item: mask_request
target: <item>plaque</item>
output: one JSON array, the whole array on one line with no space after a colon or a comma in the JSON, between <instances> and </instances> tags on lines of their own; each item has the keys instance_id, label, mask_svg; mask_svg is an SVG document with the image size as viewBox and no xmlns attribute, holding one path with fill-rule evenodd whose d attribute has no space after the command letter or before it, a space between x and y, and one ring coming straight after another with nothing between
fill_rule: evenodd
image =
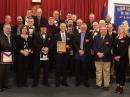
<instances>
[{"instance_id":1,"label":"plaque","mask_svg":"<svg viewBox=\"0 0 130 97\"><path fill-rule=\"evenodd\" d=\"M66 42L61 41L57 41L57 53L66 53Z\"/></svg>"}]
</instances>

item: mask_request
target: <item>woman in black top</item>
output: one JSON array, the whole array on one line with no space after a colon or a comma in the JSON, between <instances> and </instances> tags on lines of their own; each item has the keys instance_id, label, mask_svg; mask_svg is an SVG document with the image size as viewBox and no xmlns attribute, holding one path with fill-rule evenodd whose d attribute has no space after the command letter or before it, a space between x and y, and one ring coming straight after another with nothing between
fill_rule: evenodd
<instances>
[{"instance_id":1,"label":"woman in black top","mask_svg":"<svg viewBox=\"0 0 130 97\"><path fill-rule=\"evenodd\" d=\"M17 36L16 42L17 56L17 65L16 69L17 67L16 72L16 85L19 87L25 86L26 88L27 84L27 79L28 75L27 77L28 69L29 61L30 57L30 53L32 53L31 39L30 38L28 35L28 31L26 26L24 26L21 28L21 32L19 36Z\"/></svg>"},{"instance_id":2,"label":"woman in black top","mask_svg":"<svg viewBox=\"0 0 130 97\"><path fill-rule=\"evenodd\" d=\"M117 86L115 90L116 93L120 92L118 93L122 94L123 92L123 88L125 84L125 80L128 62L128 50L130 39L127 34L125 30L125 27L122 25L120 25L118 29L118 34L114 41L114 45L113 50L115 63L116 79Z\"/></svg>"}]
</instances>

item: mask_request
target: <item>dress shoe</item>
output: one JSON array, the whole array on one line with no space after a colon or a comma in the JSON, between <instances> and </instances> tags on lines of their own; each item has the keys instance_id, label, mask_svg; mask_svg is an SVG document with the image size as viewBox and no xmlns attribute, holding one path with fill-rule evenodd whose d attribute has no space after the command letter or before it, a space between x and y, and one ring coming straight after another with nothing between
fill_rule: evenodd
<instances>
[{"instance_id":1,"label":"dress shoe","mask_svg":"<svg viewBox=\"0 0 130 97\"><path fill-rule=\"evenodd\" d=\"M96 85L96 89L102 88L101 87L101 86Z\"/></svg>"},{"instance_id":2,"label":"dress shoe","mask_svg":"<svg viewBox=\"0 0 130 97\"><path fill-rule=\"evenodd\" d=\"M74 85L77 87L78 87L82 84L78 82Z\"/></svg>"},{"instance_id":3,"label":"dress shoe","mask_svg":"<svg viewBox=\"0 0 130 97\"><path fill-rule=\"evenodd\" d=\"M70 86L66 83L62 83L63 86L67 87Z\"/></svg>"},{"instance_id":4,"label":"dress shoe","mask_svg":"<svg viewBox=\"0 0 130 97\"><path fill-rule=\"evenodd\" d=\"M122 94L124 93L124 91L123 87L120 87L119 93Z\"/></svg>"},{"instance_id":5,"label":"dress shoe","mask_svg":"<svg viewBox=\"0 0 130 97\"><path fill-rule=\"evenodd\" d=\"M116 93L120 92L120 87L118 85L115 90L115 94Z\"/></svg>"},{"instance_id":6,"label":"dress shoe","mask_svg":"<svg viewBox=\"0 0 130 97\"><path fill-rule=\"evenodd\" d=\"M2 88L0 88L0 92L3 92L5 90Z\"/></svg>"},{"instance_id":7,"label":"dress shoe","mask_svg":"<svg viewBox=\"0 0 130 97\"><path fill-rule=\"evenodd\" d=\"M56 84L56 87L60 87L60 84Z\"/></svg>"},{"instance_id":8,"label":"dress shoe","mask_svg":"<svg viewBox=\"0 0 130 97\"><path fill-rule=\"evenodd\" d=\"M84 83L85 88L86 87L89 87L89 84L88 83Z\"/></svg>"},{"instance_id":9,"label":"dress shoe","mask_svg":"<svg viewBox=\"0 0 130 97\"><path fill-rule=\"evenodd\" d=\"M50 84L48 83L43 83L44 86L49 87L50 87Z\"/></svg>"},{"instance_id":10,"label":"dress shoe","mask_svg":"<svg viewBox=\"0 0 130 97\"><path fill-rule=\"evenodd\" d=\"M38 85L39 84L34 84L33 83L32 88L36 88Z\"/></svg>"},{"instance_id":11,"label":"dress shoe","mask_svg":"<svg viewBox=\"0 0 130 97\"><path fill-rule=\"evenodd\" d=\"M109 91L109 87L103 87L105 91Z\"/></svg>"},{"instance_id":12,"label":"dress shoe","mask_svg":"<svg viewBox=\"0 0 130 97\"><path fill-rule=\"evenodd\" d=\"M8 86L3 86L3 88L7 89L11 89L13 87L10 85L6 85Z\"/></svg>"}]
</instances>

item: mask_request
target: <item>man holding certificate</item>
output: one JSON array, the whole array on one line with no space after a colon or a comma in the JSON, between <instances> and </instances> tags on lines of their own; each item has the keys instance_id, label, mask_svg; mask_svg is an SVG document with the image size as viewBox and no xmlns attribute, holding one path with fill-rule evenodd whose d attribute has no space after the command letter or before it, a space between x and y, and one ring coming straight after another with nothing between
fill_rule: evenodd
<instances>
[{"instance_id":1,"label":"man holding certificate","mask_svg":"<svg viewBox=\"0 0 130 97\"><path fill-rule=\"evenodd\" d=\"M65 23L61 23L60 26L60 33L57 33L54 38L55 42L55 46L56 52L55 56L56 60L56 73L55 71L56 77L56 87L58 87L62 84L64 86L68 86L67 81L67 69L68 59L69 51L71 47L71 35L67 33L66 32L66 25Z\"/></svg>"},{"instance_id":2,"label":"man holding certificate","mask_svg":"<svg viewBox=\"0 0 130 97\"><path fill-rule=\"evenodd\" d=\"M3 31L0 35L0 91L1 93L4 89L5 88L9 88L8 83L8 75L10 68L10 64L13 64L13 53L12 55L13 47L13 38L11 34L11 25L9 24L5 24L3 28Z\"/></svg>"}]
</instances>

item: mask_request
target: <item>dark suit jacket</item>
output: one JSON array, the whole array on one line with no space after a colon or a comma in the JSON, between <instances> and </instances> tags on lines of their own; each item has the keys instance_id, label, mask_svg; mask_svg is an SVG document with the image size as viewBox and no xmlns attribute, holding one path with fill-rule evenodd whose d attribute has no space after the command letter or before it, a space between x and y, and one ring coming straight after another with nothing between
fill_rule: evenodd
<instances>
[{"instance_id":1,"label":"dark suit jacket","mask_svg":"<svg viewBox=\"0 0 130 97\"><path fill-rule=\"evenodd\" d=\"M110 61L112 57L111 55L112 43L113 41L111 36L108 35L107 34L103 40L100 35L98 35L94 37L94 42L93 47L95 54L95 60L98 61L102 60L103 61ZM99 52L105 53L104 54L104 56L101 60L97 55L98 51Z\"/></svg>"},{"instance_id":2,"label":"dark suit jacket","mask_svg":"<svg viewBox=\"0 0 130 97\"><path fill-rule=\"evenodd\" d=\"M46 22L48 22L45 18L41 16L40 23L40 25L38 25L38 17L36 16L34 17L35 23L34 22L35 27L39 27L38 28L42 25L47 25L48 23Z\"/></svg>"},{"instance_id":3,"label":"dark suit jacket","mask_svg":"<svg viewBox=\"0 0 130 97\"><path fill-rule=\"evenodd\" d=\"M86 32L84 39L83 49L85 54L83 55L86 56L90 56L91 54L92 44L93 42L92 35L89 34L89 32ZM77 54L76 58L77 56L78 58L79 52L78 52L81 48L80 47L81 37L81 33L79 33L75 36L74 41L74 45L75 51ZM80 56L79 55L79 57L80 57Z\"/></svg>"},{"instance_id":4,"label":"dark suit jacket","mask_svg":"<svg viewBox=\"0 0 130 97\"><path fill-rule=\"evenodd\" d=\"M10 38L10 42L11 42L9 46L9 44L7 36L2 32L0 35L0 52L3 51L9 51L13 52L15 48L14 43L14 39L13 34Z\"/></svg>"},{"instance_id":5,"label":"dark suit jacket","mask_svg":"<svg viewBox=\"0 0 130 97\"><path fill-rule=\"evenodd\" d=\"M93 30L93 24L89 21L85 24L87 24L88 31Z\"/></svg>"},{"instance_id":6,"label":"dark suit jacket","mask_svg":"<svg viewBox=\"0 0 130 97\"><path fill-rule=\"evenodd\" d=\"M57 27L55 24L55 33L59 33L60 31L60 27L59 29L60 23L64 22L60 20L60 19L58 20L57 21L57 25L58 23Z\"/></svg>"},{"instance_id":7,"label":"dark suit jacket","mask_svg":"<svg viewBox=\"0 0 130 97\"><path fill-rule=\"evenodd\" d=\"M43 42L42 34L41 36L40 32L36 33L35 32L33 39L33 47L35 52L40 52L43 46L44 47L48 47L50 50L52 46L51 43L52 39L51 41L51 37L48 33L46 36L45 40Z\"/></svg>"}]
</instances>

